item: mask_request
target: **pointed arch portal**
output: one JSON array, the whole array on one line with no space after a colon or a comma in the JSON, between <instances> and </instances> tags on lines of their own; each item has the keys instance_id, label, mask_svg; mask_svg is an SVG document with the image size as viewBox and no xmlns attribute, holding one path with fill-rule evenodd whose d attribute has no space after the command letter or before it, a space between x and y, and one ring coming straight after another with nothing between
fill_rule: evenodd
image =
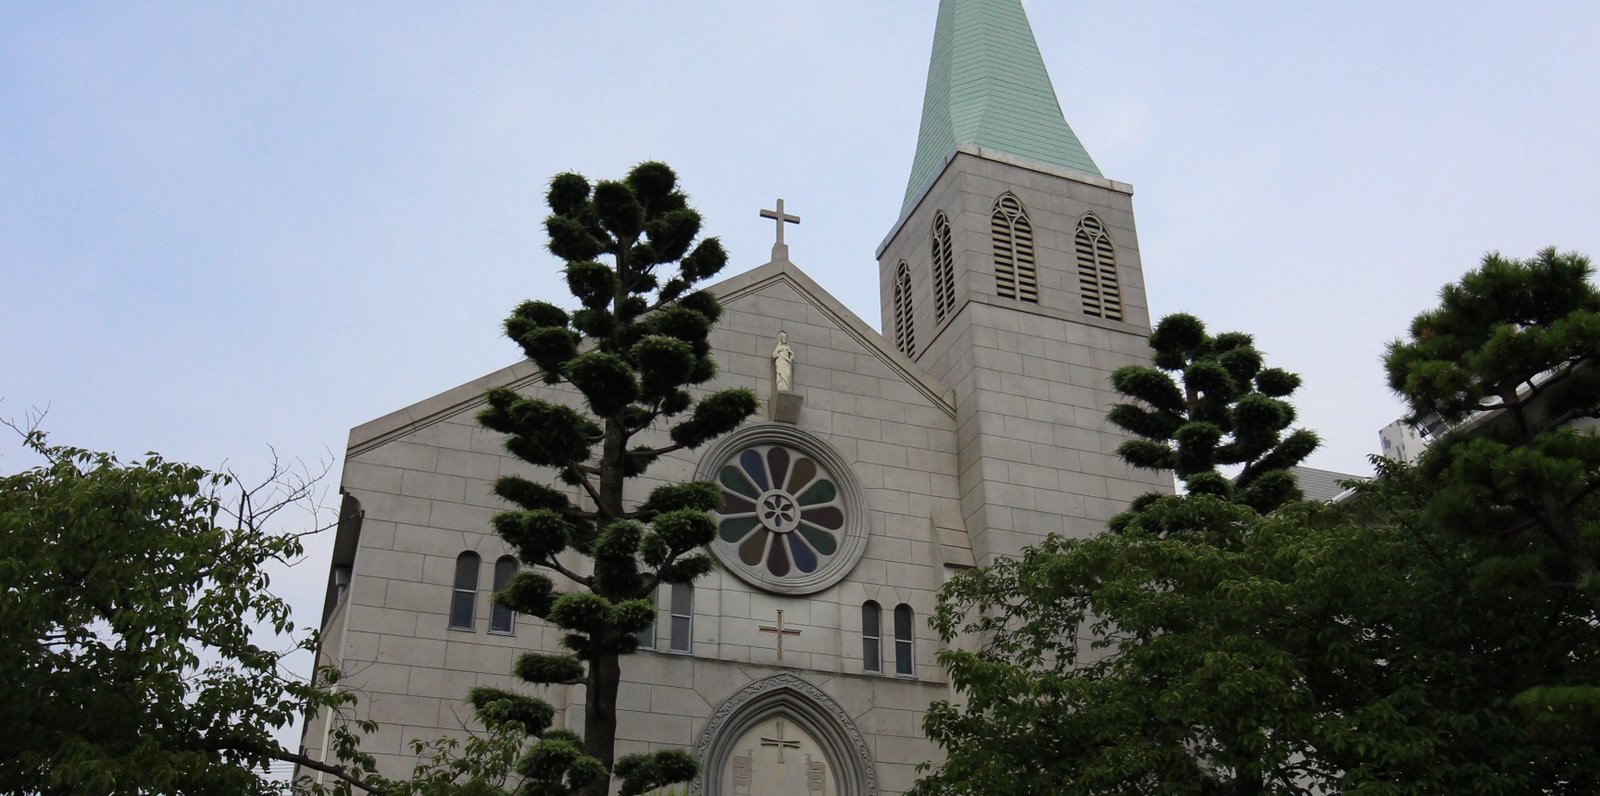
<instances>
[{"instance_id":1,"label":"pointed arch portal","mask_svg":"<svg viewBox=\"0 0 1600 796\"><path fill-rule=\"evenodd\" d=\"M707 723L695 751L703 766L701 778L691 788L691 793L703 796L787 795L878 796L875 766L864 738L843 708L816 686L792 674L781 674L751 683L723 703Z\"/></svg>"}]
</instances>

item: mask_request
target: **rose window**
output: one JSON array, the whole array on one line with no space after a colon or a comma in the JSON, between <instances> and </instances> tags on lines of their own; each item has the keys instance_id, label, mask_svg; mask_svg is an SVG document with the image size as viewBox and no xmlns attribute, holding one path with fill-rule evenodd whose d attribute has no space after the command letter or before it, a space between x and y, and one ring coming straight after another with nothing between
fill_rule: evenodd
<instances>
[{"instance_id":1,"label":"rose window","mask_svg":"<svg viewBox=\"0 0 1600 796\"><path fill-rule=\"evenodd\" d=\"M755 423L722 437L706 452L696 468L696 480L717 484L723 504L715 514L719 530L709 550L727 571L747 583L768 592L789 595L811 594L827 589L846 577L861 559L867 545L870 511L850 464L822 440L787 423Z\"/></svg>"},{"instance_id":2,"label":"rose window","mask_svg":"<svg viewBox=\"0 0 1600 796\"><path fill-rule=\"evenodd\" d=\"M736 548L738 560L775 578L813 574L839 551L846 518L844 503L834 477L812 457L781 445L758 445L744 449L726 461L716 475L725 501L719 516L719 540Z\"/></svg>"}]
</instances>

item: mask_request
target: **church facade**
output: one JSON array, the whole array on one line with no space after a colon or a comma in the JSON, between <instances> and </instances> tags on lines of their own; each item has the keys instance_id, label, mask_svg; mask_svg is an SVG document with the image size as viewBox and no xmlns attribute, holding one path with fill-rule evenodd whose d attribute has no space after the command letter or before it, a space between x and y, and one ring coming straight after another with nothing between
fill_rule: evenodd
<instances>
[{"instance_id":1,"label":"church facade","mask_svg":"<svg viewBox=\"0 0 1600 796\"><path fill-rule=\"evenodd\" d=\"M1112 369L1146 360L1149 327L1129 186L1103 177L1064 119L1019 0L941 0L919 139L903 209L879 249L883 333L847 310L775 245L772 260L711 287L725 309L711 340L720 369L714 387L750 387L767 401L763 415L701 449L669 454L633 485L639 498L660 482L702 479L723 489L714 571L692 586L663 587L656 626L623 663L617 754L667 747L690 749L704 763L696 794L891 796L911 788L917 765L940 756L919 729L928 704L953 695L935 658L941 643L926 622L950 573L1012 554L1052 533L1091 536L1138 494L1172 489L1169 477L1128 469L1112 453L1123 437L1106 423ZM337 666L359 698L357 713L380 725L363 743L391 775L404 775L415 762L408 742L464 732L473 722L464 696L475 685L523 688L509 673L521 651L557 649L558 631L493 604L489 595L520 566L488 521L503 505L489 490L495 478L512 473L550 480L503 450L501 439L472 419L489 387L505 386L552 401L577 402L567 387L545 385L524 361L352 429L341 484L345 499L335 545L319 663ZM570 729L583 722L582 687L541 689ZM326 716L308 721L302 747L314 759L324 754ZM766 214L782 230L782 206Z\"/></svg>"}]
</instances>

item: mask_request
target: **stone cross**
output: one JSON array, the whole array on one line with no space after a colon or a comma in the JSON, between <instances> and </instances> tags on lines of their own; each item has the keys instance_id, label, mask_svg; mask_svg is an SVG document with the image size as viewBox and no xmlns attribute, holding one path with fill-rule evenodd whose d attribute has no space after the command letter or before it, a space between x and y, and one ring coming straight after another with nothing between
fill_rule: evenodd
<instances>
[{"instance_id":1,"label":"stone cross","mask_svg":"<svg viewBox=\"0 0 1600 796\"><path fill-rule=\"evenodd\" d=\"M799 216L784 214L784 200L779 197L776 201L776 210L760 210L760 217L774 219L776 228L776 241L772 250L772 258L774 262L788 259L788 249L784 241L784 223L798 224L801 220Z\"/></svg>"},{"instance_id":2,"label":"stone cross","mask_svg":"<svg viewBox=\"0 0 1600 796\"><path fill-rule=\"evenodd\" d=\"M777 660L783 660L783 640L784 636L798 636L803 631L791 629L784 629L783 612L780 608L777 612L776 626L761 626L757 629L762 632L768 632L777 634Z\"/></svg>"},{"instance_id":3,"label":"stone cross","mask_svg":"<svg viewBox=\"0 0 1600 796\"><path fill-rule=\"evenodd\" d=\"M784 740L784 723L783 719L776 719L776 738L760 737L760 744L764 746L776 747L778 755L777 763L784 764L784 748L799 749L801 743L797 740Z\"/></svg>"}]
</instances>

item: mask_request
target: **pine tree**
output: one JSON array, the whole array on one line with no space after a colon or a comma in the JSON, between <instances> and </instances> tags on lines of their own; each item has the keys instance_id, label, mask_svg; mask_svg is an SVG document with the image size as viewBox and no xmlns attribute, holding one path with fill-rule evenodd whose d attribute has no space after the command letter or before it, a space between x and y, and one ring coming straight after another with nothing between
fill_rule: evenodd
<instances>
[{"instance_id":1,"label":"pine tree","mask_svg":"<svg viewBox=\"0 0 1600 796\"><path fill-rule=\"evenodd\" d=\"M1550 546L1557 581L1577 585L1600 604L1600 524L1596 524L1596 491L1600 489L1600 441L1592 425L1600 412L1600 292L1590 281L1594 271L1586 257L1549 248L1525 262L1488 254L1480 267L1442 290L1440 306L1415 318L1409 340L1391 342L1385 361L1391 387L1408 403L1411 423L1465 425L1432 448L1423 466L1437 474L1441 488L1432 504L1440 519L1465 531L1505 535L1538 532Z\"/></svg>"},{"instance_id":2,"label":"pine tree","mask_svg":"<svg viewBox=\"0 0 1600 796\"><path fill-rule=\"evenodd\" d=\"M1107 417L1113 424L1137 436L1118 447L1118 455L1134 467L1173 471L1191 494L1210 494L1241 502L1263 513L1301 496L1289 469L1309 455L1320 442L1309 429L1285 433L1296 417L1293 406L1284 399L1300 387L1300 377L1282 369L1263 367L1263 358L1248 334L1236 332L1208 335L1202 322L1190 314L1173 314L1159 321L1149 338L1154 366L1125 366L1112 373L1112 385L1121 393L1140 402L1114 405ZM1229 479L1217 468L1239 466L1238 474Z\"/></svg>"},{"instance_id":3,"label":"pine tree","mask_svg":"<svg viewBox=\"0 0 1600 796\"><path fill-rule=\"evenodd\" d=\"M1491 571L1541 575L1547 585L1584 594L1590 607L1583 622L1600 622L1600 439L1595 422L1600 416L1600 292L1592 282L1594 271L1587 257L1550 248L1525 261L1490 254L1460 281L1443 287L1439 306L1416 317L1408 339L1391 342L1385 360L1390 386L1408 403L1411 423L1455 427L1426 452L1418 467L1435 486L1427 507L1432 525L1472 535L1521 541L1520 545L1497 558ZM1592 676L1528 689L1517 700L1537 722L1557 724L1560 732L1586 731L1600 740L1600 687Z\"/></svg>"},{"instance_id":4,"label":"pine tree","mask_svg":"<svg viewBox=\"0 0 1600 796\"><path fill-rule=\"evenodd\" d=\"M709 512L722 504L716 487L702 482L657 486L643 502L630 506L624 498L627 480L642 475L662 454L692 448L734 429L757 410L757 396L743 388L694 395L689 389L715 377L708 337L721 311L715 298L693 286L719 272L728 259L716 237L695 242L702 225L666 164L648 162L635 167L624 180L591 183L576 173L553 177L547 196L549 251L565 261L566 282L579 307L571 313L545 301L524 301L506 320L503 328L550 384L567 383L584 399L581 409L493 389L478 422L506 436L505 447L520 459L550 471L581 496L576 502L561 490L517 476L501 477L493 490L518 508L495 515L494 528L534 570L520 572L496 600L564 629L566 653L530 652L519 657L514 673L529 683L582 685L586 694L583 736L549 729L553 711L540 700L503 691L477 688L470 698L487 724L515 720L536 737L519 764L526 792L607 794L612 775L622 780L622 794L633 794L694 777L698 764L685 752L670 750L613 760L621 657L636 650L636 633L654 621L656 607L650 598L659 584L689 583L711 569L711 559L699 549L714 539L716 527ZM547 572L561 575L571 590L558 590ZM671 442L640 444L641 434L657 440L663 431Z\"/></svg>"}]
</instances>

